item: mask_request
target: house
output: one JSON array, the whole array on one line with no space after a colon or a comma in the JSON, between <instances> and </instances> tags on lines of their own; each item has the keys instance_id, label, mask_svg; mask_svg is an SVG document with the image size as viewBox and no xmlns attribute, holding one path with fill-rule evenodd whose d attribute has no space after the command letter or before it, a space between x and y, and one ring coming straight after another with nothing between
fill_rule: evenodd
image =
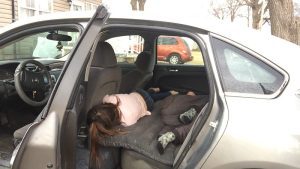
<instances>
[{"instance_id":1,"label":"house","mask_svg":"<svg viewBox=\"0 0 300 169\"><path fill-rule=\"evenodd\" d=\"M40 15L55 12L72 11L84 11L95 10L97 7L102 1L103 0L1 0L0 3L0 27L2 27L15 21L24 18L31 16Z\"/></svg>"}]
</instances>

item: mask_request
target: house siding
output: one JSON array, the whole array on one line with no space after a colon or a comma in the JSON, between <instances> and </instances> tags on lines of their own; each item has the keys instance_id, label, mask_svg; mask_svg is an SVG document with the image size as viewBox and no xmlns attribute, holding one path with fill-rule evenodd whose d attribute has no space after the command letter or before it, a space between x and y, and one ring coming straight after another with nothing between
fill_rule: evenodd
<instances>
[{"instance_id":1,"label":"house siding","mask_svg":"<svg viewBox=\"0 0 300 169\"><path fill-rule=\"evenodd\" d=\"M71 6L67 0L53 0L53 12L60 12L69 11ZM102 1L100 0L79 0L79 1L84 3L86 2L96 4L98 5L101 4Z\"/></svg>"},{"instance_id":2,"label":"house siding","mask_svg":"<svg viewBox=\"0 0 300 169\"><path fill-rule=\"evenodd\" d=\"M1 0L0 3L0 27L4 26L12 22L12 1L10 0Z\"/></svg>"},{"instance_id":3,"label":"house siding","mask_svg":"<svg viewBox=\"0 0 300 169\"><path fill-rule=\"evenodd\" d=\"M70 6L68 2L66 1L68 0L54 0L53 3L53 12L59 12L68 11L70 10Z\"/></svg>"},{"instance_id":4,"label":"house siding","mask_svg":"<svg viewBox=\"0 0 300 169\"><path fill-rule=\"evenodd\" d=\"M87 0L84 2L94 3L95 4L99 4L97 5L101 4L101 0Z\"/></svg>"},{"instance_id":5,"label":"house siding","mask_svg":"<svg viewBox=\"0 0 300 169\"><path fill-rule=\"evenodd\" d=\"M0 0L0 27L2 27L9 24L13 22L12 11L12 0ZM60 12L69 11L70 9L70 5L68 1L66 0L53 0L53 8L52 12ZM19 11L18 4L18 0L14 0L15 12L15 20L18 20L18 9ZM96 4L101 4L102 0L77 0L84 3L86 2Z\"/></svg>"}]
</instances>

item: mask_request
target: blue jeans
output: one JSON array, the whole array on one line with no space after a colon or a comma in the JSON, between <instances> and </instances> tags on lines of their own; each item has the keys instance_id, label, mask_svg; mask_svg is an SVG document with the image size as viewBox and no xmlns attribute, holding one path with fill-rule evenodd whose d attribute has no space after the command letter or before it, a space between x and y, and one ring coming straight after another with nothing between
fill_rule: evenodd
<instances>
[{"instance_id":1,"label":"blue jeans","mask_svg":"<svg viewBox=\"0 0 300 169\"><path fill-rule=\"evenodd\" d=\"M148 110L151 111L153 110L153 106L155 101L160 100L166 97L171 95L171 93L169 92L152 93L150 93L142 89L137 89L134 91L138 93L142 96L146 103L147 107Z\"/></svg>"},{"instance_id":2,"label":"blue jeans","mask_svg":"<svg viewBox=\"0 0 300 169\"><path fill-rule=\"evenodd\" d=\"M168 90L167 92L153 93L149 93L149 94L154 101L156 101L164 99L166 97L171 95L171 94Z\"/></svg>"}]
</instances>

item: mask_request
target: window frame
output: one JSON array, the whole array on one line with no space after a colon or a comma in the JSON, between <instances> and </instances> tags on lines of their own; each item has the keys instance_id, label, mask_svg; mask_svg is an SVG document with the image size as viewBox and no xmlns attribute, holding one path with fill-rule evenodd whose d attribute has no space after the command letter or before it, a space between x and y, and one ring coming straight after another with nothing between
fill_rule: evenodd
<instances>
[{"instance_id":1,"label":"window frame","mask_svg":"<svg viewBox=\"0 0 300 169\"><path fill-rule=\"evenodd\" d=\"M98 5L94 3L90 2L85 2L77 0L73 0L71 3L70 7L70 11L77 11L75 10L74 10L74 6L82 7L80 8L82 9L78 11L94 11L96 10ZM87 5L90 5L91 9L89 10L87 10Z\"/></svg>"},{"instance_id":2,"label":"window frame","mask_svg":"<svg viewBox=\"0 0 300 169\"><path fill-rule=\"evenodd\" d=\"M89 2L85 2L84 6L84 10L87 11L95 11L96 10L98 5L94 3ZM87 10L87 5L90 5L91 7L91 9L89 10Z\"/></svg>"},{"instance_id":3,"label":"window frame","mask_svg":"<svg viewBox=\"0 0 300 169\"><path fill-rule=\"evenodd\" d=\"M74 0L71 2L70 11L85 11L85 3L81 1L75 0ZM74 10L75 5L76 6L81 7L81 10Z\"/></svg>"},{"instance_id":4,"label":"window frame","mask_svg":"<svg viewBox=\"0 0 300 169\"><path fill-rule=\"evenodd\" d=\"M289 81L289 76L287 72L283 69L271 61L261 55L250 49L238 43L228 39L222 36L212 33L210 33L210 40L215 61L217 69L225 96L242 97L253 98L257 98L272 99L278 97L283 91L287 85ZM226 91L226 90L222 74L220 71L218 60L216 58L215 45L213 42L213 38L220 40L227 44L239 49L255 58L259 60L263 63L267 65L272 68L283 76L283 81L279 88L273 93L271 94L258 94L250 93L230 92Z\"/></svg>"},{"instance_id":5,"label":"window frame","mask_svg":"<svg viewBox=\"0 0 300 169\"><path fill-rule=\"evenodd\" d=\"M27 10L32 10L34 14L33 16L44 15L39 13L42 12L45 14L48 14L53 12L53 8L54 2L53 0L49 0L51 4L51 9L48 11L47 11L40 9L40 4L43 2L39 0L33 0L34 4L35 7L26 6L25 4L25 6L21 3L25 1L24 5L25 3L26 5L26 0L19 0L18 3L18 18L20 19L30 17L30 16L25 15L27 16L22 15L22 9Z\"/></svg>"}]
</instances>

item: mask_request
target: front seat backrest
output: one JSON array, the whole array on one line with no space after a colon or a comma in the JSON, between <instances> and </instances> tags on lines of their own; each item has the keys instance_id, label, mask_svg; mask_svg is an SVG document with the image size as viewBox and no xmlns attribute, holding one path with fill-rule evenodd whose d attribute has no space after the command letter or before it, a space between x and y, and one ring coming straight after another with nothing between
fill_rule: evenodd
<instances>
[{"instance_id":1,"label":"front seat backrest","mask_svg":"<svg viewBox=\"0 0 300 169\"><path fill-rule=\"evenodd\" d=\"M121 69L118 67L116 57L114 51L112 47L109 43L105 42L99 42L97 46L91 63L87 86L86 112L95 105L102 102L103 97L107 94L114 94L119 92L120 85L121 79Z\"/></svg>"},{"instance_id":2,"label":"front seat backrest","mask_svg":"<svg viewBox=\"0 0 300 169\"><path fill-rule=\"evenodd\" d=\"M138 55L136 60L135 63L136 68L133 70L123 75L122 80L120 91L122 93L129 93L138 88L144 88L146 85L151 79L153 75L153 71L155 63L155 59L149 52L143 51Z\"/></svg>"}]
</instances>

